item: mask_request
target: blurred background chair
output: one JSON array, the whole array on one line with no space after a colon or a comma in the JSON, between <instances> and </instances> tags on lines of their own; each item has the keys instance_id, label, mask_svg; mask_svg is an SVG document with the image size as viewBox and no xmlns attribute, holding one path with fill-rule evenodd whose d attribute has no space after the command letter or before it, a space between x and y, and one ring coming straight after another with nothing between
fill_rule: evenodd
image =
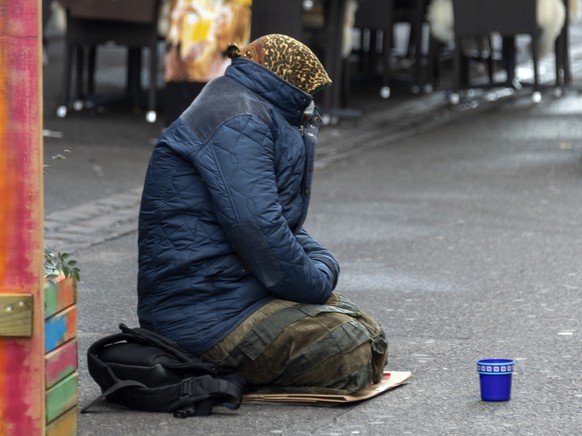
<instances>
[{"instance_id":1,"label":"blurred background chair","mask_svg":"<svg viewBox=\"0 0 582 436\"><path fill-rule=\"evenodd\" d=\"M303 40L302 17L303 11L302 6L303 0L287 0L283 2L278 2L271 0L252 0L252 7L251 40L270 33L278 33L287 35L299 40Z\"/></svg>"},{"instance_id":2,"label":"blurred background chair","mask_svg":"<svg viewBox=\"0 0 582 436\"><path fill-rule=\"evenodd\" d=\"M301 0L302 14L302 41L308 45L321 60L334 84L316 95L316 99L322 102L320 108L324 124L334 124L341 119L348 119L357 120L361 115L361 111L347 108L349 105L346 100L346 92L350 87L349 72L346 51L351 53L354 11L355 0Z\"/></svg>"},{"instance_id":3,"label":"blurred background chair","mask_svg":"<svg viewBox=\"0 0 582 436\"><path fill-rule=\"evenodd\" d=\"M477 39L489 38L494 33L501 35L503 39L503 57L506 73L506 79L501 85L516 86L515 77L515 38L519 35L528 35L531 39L531 54L533 65L533 100L537 102L541 100L538 65L539 61L539 41L541 30L537 21L537 0L453 0L454 28L454 79L450 101L454 104L458 103L460 98L459 93L462 87L468 88L472 87L470 73L467 63L467 59L463 52L463 44L468 38ZM490 83L486 86L500 86L494 82L490 72ZM489 51L489 56L494 56L494 51L492 46Z\"/></svg>"},{"instance_id":4,"label":"blurred background chair","mask_svg":"<svg viewBox=\"0 0 582 436\"><path fill-rule=\"evenodd\" d=\"M352 89L355 82L374 83L379 79L379 96L385 99L391 96L391 85L397 83L415 93L432 90L431 85L426 76L428 61L428 24L426 20L426 9L430 0L303 0L304 39L323 61L336 85L322 93L327 97L323 107L331 109L332 118L357 119L362 115L360 110L350 109Z\"/></svg>"},{"instance_id":5,"label":"blurred background chair","mask_svg":"<svg viewBox=\"0 0 582 436\"><path fill-rule=\"evenodd\" d=\"M359 4L355 18L355 28L359 30L360 39L359 46L355 51L359 58L359 68L367 74L375 75L380 70L381 76L380 96L385 99L390 96L390 83L396 81L410 85L411 92L416 93L421 91L427 83L423 78L423 74L426 55L423 50L425 31L427 25L425 17L428 0L362 0ZM404 24L408 26L408 35L405 52L398 56L395 50L395 31L398 24ZM411 67L407 73L398 75L394 64L396 59L405 60ZM381 68L377 67L381 58Z\"/></svg>"},{"instance_id":6,"label":"blurred background chair","mask_svg":"<svg viewBox=\"0 0 582 436\"><path fill-rule=\"evenodd\" d=\"M91 105L95 94L95 70L97 66L97 52L99 45L112 44L128 47L127 64L127 82L126 91L134 108L139 106L141 86L142 49L146 48L149 52L146 120L151 123L157 120L156 101L159 62L157 48L160 39L158 31L158 17L162 0L59 0L65 8L67 17L66 26L64 64L61 95L56 116L65 117L71 105L71 89L74 76L75 82L74 108L80 110L86 104Z\"/></svg>"}]
</instances>

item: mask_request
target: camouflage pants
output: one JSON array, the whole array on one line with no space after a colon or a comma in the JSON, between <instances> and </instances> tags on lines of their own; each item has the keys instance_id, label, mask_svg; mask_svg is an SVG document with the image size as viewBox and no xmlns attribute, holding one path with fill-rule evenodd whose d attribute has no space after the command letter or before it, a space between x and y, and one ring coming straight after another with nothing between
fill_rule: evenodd
<instances>
[{"instance_id":1,"label":"camouflage pants","mask_svg":"<svg viewBox=\"0 0 582 436\"><path fill-rule=\"evenodd\" d=\"M203 358L227 367L239 368L253 388L268 392L344 394L353 392L379 380L387 360L388 346L384 332L377 322L348 300L333 293L329 300L323 305L304 304L276 299L261 307L220 342L203 354Z\"/></svg>"}]
</instances>

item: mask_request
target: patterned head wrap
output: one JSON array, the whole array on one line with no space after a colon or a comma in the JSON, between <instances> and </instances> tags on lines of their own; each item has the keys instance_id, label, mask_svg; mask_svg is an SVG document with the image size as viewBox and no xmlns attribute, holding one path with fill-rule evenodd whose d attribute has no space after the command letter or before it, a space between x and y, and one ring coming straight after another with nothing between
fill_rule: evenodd
<instances>
[{"instance_id":1,"label":"patterned head wrap","mask_svg":"<svg viewBox=\"0 0 582 436\"><path fill-rule=\"evenodd\" d=\"M308 93L312 94L328 86L332 83L322 64L316 56L307 46L291 37L279 34L271 34L260 37L241 49L236 44L231 43L226 52L228 57L233 58L242 56L262 65L286 81Z\"/></svg>"}]
</instances>

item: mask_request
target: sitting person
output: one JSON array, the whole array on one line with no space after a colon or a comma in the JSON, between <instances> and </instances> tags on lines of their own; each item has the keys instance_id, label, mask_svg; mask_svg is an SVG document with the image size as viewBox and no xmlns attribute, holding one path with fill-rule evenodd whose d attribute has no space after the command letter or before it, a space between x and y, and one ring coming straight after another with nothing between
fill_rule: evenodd
<instances>
[{"instance_id":1,"label":"sitting person","mask_svg":"<svg viewBox=\"0 0 582 436\"><path fill-rule=\"evenodd\" d=\"M333 292L341 269L331 252L304 230L312 183L315 143L320 120L313 102L313 94L332 84L324 68L309 48L287 35L264 35L240 50L234 43L227 49L232 62L223 76L209 82L187 110L163 133L152 154L145 181L139 219L138 314L141 326L170 338L197 355L223 366L239 369L252 387L282 392L351 393L380 380L387 358L387 341L380 324L345 298Z\"/></svg>"},{"instance_id":2,"label":"sitting person","mask_svg":"<svg viewBox=\"0 0 582 436\"><path fill-rule=\"evenodd\" d=\"M537 0L537 20L542 32L540 38L540 45L538 54L540 58L550 52L557 37L560 33L565 21L565 7L562 0ZM454 28L453 7L452 0L432 0L427 11L427 19L430 24L431 34L438 40L444 43L448 43L453 42L454 36ZM568 0L570 22L575 22L579 20L580 8L580 0Z\"/></svg>"}]
</instances>

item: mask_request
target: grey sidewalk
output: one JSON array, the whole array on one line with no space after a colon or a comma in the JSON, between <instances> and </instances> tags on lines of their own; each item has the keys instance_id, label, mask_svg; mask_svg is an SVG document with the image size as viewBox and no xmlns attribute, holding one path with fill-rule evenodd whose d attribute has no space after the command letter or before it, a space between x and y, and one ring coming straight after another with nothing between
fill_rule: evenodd
<instances>
[{"instance_id":1,"label":"grey sidewalk","mask_svg":"<svg viewBox=\"0 0 582 436\"><path fill-rule=\"evenodd\" d=\"M218 409L217 414L205 419L175 420L170 415L130 412L104 404L79 419L80 435L226 435L235 430L240 435L404 435L478 435L501 434L530 435L576 435L582 425L582 380L578 372L582 362L582 276L579 263L582 240L581 178L582 132L577 122L582 114L580 99L574 95L533 106L528 98L512 100L492 110L465 117L336 163L317 172L308 229L335 252L343 267L338 291L353 299L379 319L387 331L391 346L389 369L413 371L412 383L357 406L329 408L245 404L237 413ZM95 397L99 390L86 373L83 354L90 342L115 330L118 322L136 325L135 310L136 232L78 252L83 278L79 288L79 341L81 349L81 405ZM516 358L517 365L512 400L506 403L480 402L475 360L489 356Z\"/></svg>"},{"instance_id":2,"label":"grey sidewalk","mask_svg":"<svg viewBox=\"0 0 582 436\"><path fill-rule=\"evenodd\" d=\"M169 415L133 412L102 404L93 413L79 416L79 435L224 435L234 433L245 435L479 435L502 434L529 435L576 435L582 426L582 344L580 340L582 312L582 274L580 270L582 199L582 100L573 90L559 100L547 94L541 104L533 105L526 92L494 102L450 109L439 94L412 99L367 114L357 127L327 127L322 130L308 230L337 254L343 268L337 291L353 299L379 319L387 331L391 347L389 369L413 371L413 382L361 405L329 408L246 404L236 413L217 408L217 414L204 419L176 420ZM118 322L136 326L135 297L137 259L135 221L140 185L158 126L145 125L142 116L106 114L92 118L77 113L62 121L47 113L44 127L64 137L46 139L47 158L69 147L72 151L65 161L54 162L46 178L47 237L62 248L71 248L80 262L82 279L79 285L80 405L84 405L100 393L86 371L85 350L94 339L116 331ZM484 403L479 400L475 360L489 356L513 357L517 362L512 401L505 403ZM574 55L579 65L581 52L576 48Z\"/></svg>"}]
</instances>

